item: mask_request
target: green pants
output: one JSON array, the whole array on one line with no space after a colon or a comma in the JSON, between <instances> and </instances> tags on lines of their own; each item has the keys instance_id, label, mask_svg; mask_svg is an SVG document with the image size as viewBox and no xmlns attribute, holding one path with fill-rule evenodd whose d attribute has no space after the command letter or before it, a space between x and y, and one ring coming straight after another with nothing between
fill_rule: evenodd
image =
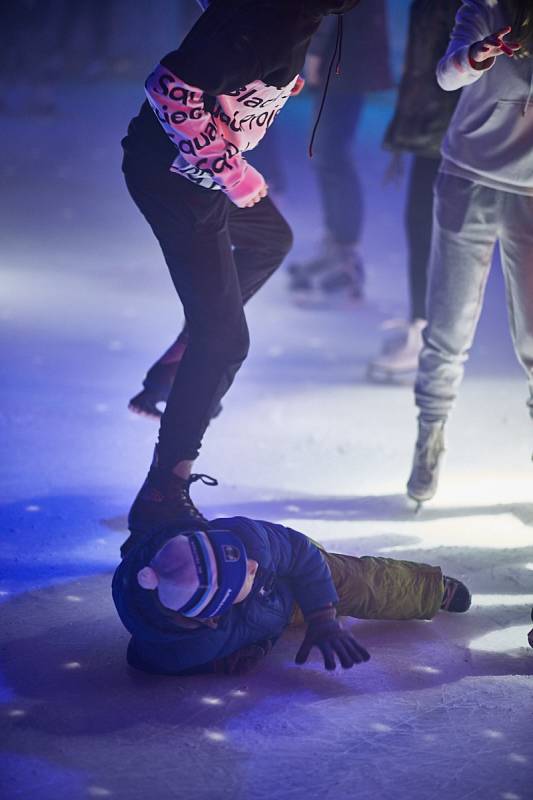
<instances>
[{"instance_id":1,"label":"green pants","mask_svg":"<svg viewBox=\"0 0 533 800\"><path fill-rule=\"evenodd\" d=\"M362 619L382 619L395 620L418 619L431 619L439 611L443 596L444 587L441 569L425 564L372 556L358 557L327 552L321 548L328 563L339 598L337 609L339 616L349 616ZM292 624L300 624L304 621L301 611L297 607L292 620Z\"/></svg>"}]
</instances>

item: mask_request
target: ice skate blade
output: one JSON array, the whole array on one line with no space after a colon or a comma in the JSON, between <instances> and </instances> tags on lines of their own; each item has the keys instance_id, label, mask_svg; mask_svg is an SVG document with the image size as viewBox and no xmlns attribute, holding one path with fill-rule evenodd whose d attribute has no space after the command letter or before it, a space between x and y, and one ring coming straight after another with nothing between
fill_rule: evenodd
<instances>
[{"instance_id":1,"label":"ice skate blade","mask_svg":"<svg viewBox=\"0 0 533 800\"><path fill-rule=\"evenodd\" d=\"M419 515L422 511L424 509L425 503L432 499L431 497L422 499L413 496L407 492L407 499L408 505L412 508L414 515Z\"/></svg>"},{"instance_id":2,"label":"ice skate blade","mask_svg":"<svg viewBox=\"0 0 533 800\"><path fill-rule=\"evenodd\" d=\"M335 310L345 310L358 309L364 306L365 301L363 296L353 296L341 295L329 297L319 294L314 294L306 292L291 292L291 301L294 306L303 310L316 310L320 311Z\"/></svg>"},{"instance_id":3,"label":"ice skate blade","mask_svg":"<svg viewBox=\"0 0 533 800\"><path fill-rule=\"evenodd\" d=\"M163 414L157 406L157 401L155 401L145 389L131 399L128 404L128 409L134 414L159 421Z\"/></svg>"},{"instance_id":4,"label":"ice skate blade","mask_svg":"<svg viewBox=\"0 0 533 800\"><path fill-rule=\"evenodd\" d=\"M369 364L367 368L367 379L372 383L387 385L406 386L412 387L414 383L416 375L416 370L394 371L385 369L375 364Z\"/></svg>"}]
</instances>

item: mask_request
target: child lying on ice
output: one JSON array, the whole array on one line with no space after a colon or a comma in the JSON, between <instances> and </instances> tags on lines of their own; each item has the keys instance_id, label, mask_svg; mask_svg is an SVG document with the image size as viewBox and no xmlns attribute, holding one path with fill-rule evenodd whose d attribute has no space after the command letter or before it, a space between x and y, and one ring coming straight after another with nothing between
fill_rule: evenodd
<instances>
[{"instance_id":1,"label":"child lying on ice","mask_svg":"<svg viewBox=\"0 0 533 800\"><path fill-rule=\"evenodd\" d=\"M307 623L307 629L295 662L303 665L315 645L321 651L326 669L334 670L337 660L344 669L368 660L370 656L349 631L342 628L337 616L350 616L363 619L432 619L439 610L462 612L470 607L471 597L467 587L458 580L444 576L439 567L381 557L357 557L326 552L305 535L279 524L240 517L214 520L206 531L184 531L174 527L147 537L129 551L113 576L113 598L121 619L132 635L127 654L129 664L146 672L171 675L208 673L243 674L267 654L289 623Z\"/></svg>"}]
</instances>

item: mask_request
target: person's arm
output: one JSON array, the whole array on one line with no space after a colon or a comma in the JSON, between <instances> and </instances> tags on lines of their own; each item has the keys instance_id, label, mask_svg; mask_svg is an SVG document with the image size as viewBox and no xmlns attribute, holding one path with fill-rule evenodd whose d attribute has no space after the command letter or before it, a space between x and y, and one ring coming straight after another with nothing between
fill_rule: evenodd
<instances>
[{"instance_id":1,"label":"person's arm","mask_svg":"<svg viewBox=\"0 0 533 800\"><path fill-rule=\"evenodd\" d=\"M492 16L491 7L483 0L465 0L458 12L450 43L446 52L437 67L437 80L442 89L449 91L457 90L478 80L484 71L491 68L500 54L511 56L520 46L504 42L502 38L510 32L511 28L505 28L495 32L492 29Z\"/></svg>"},{"instance_id":2,"label":"person's arm","mask_svg":"<svg viewBox=\"0 0 533 800\"><path fill-rule=\"evenodd\" d=\"M275 572L278 577L288 579L296 600L302 611L307 624L306 634L296 657L296 663L301 664L306 662L311 650L315 645L321 651L326 669L331 670L335 669L337 658L343 668L349 668L370 658L368 653L349 632L344 630L336 618L336 606L338 598L329 567L320 549L306 536L292 529L270 523L267 527Z\"/></svg>"},{"instance_id":3,"label":"person's arm","mask_svg":"<svg viewBox=\"0 0 533 800\"><path fill-rule=\"evenodd\" d=\"M191 168L187 172L194 178L195 174L208 173L236 206L243 207L252 204L254 199L267 190L263 176L246 162L235 146L226 140L216 119L205 109L205 95L203 90L182 80L161 63L148 78L145 85L146 93L151 106L165 132L175 146L177 152ZM175 172L185 171L178 166L170 168Z\"/></svg>"},{"instance_id":4,"label":"person's arm","mask_svg":"<svg viewBox=\"0 0 533 800\"><path fill-rule=\"evenodd\" d=\"M279 524L263 523L267 531L274 570L277 577L288 580L293 594L305 617L318 610L336 605L339 599L328 565L320 549L305 535L297 531Z\"/></svg>"}]
</instances>

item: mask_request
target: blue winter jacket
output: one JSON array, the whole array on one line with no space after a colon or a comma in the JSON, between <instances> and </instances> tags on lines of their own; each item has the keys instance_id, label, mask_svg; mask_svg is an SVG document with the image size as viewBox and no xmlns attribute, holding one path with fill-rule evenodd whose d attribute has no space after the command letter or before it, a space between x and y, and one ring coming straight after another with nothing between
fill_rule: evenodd
<instances>
[{"instance_id":1,"label":"blue winter jacket","mask_svg":"<svg viewBox=\"0 0 533 800\"><path fill-rule=\"evenodd\" d=\"M166 541L179 533L176 529L162 531L131 550L115 572L112 589L114 602L122 622L132 635L128 651L128 663L149 673L174 674L211 671L213 660L223 658L246 646L268 639L276 639L288 624L295 605L299 605L305 615L339 601L330 571L321 550L304 534L278 524L241 517L217 519L210 523L211 528L231 530L244 544L248 557L257 561L259 566L251 593L245 601L234 606L218 620L218 628L183 629L176 621L176 614L161 605L156 592L142 589L136 581L137 572L146 565Z\"/></svg>"}]
</instances>

